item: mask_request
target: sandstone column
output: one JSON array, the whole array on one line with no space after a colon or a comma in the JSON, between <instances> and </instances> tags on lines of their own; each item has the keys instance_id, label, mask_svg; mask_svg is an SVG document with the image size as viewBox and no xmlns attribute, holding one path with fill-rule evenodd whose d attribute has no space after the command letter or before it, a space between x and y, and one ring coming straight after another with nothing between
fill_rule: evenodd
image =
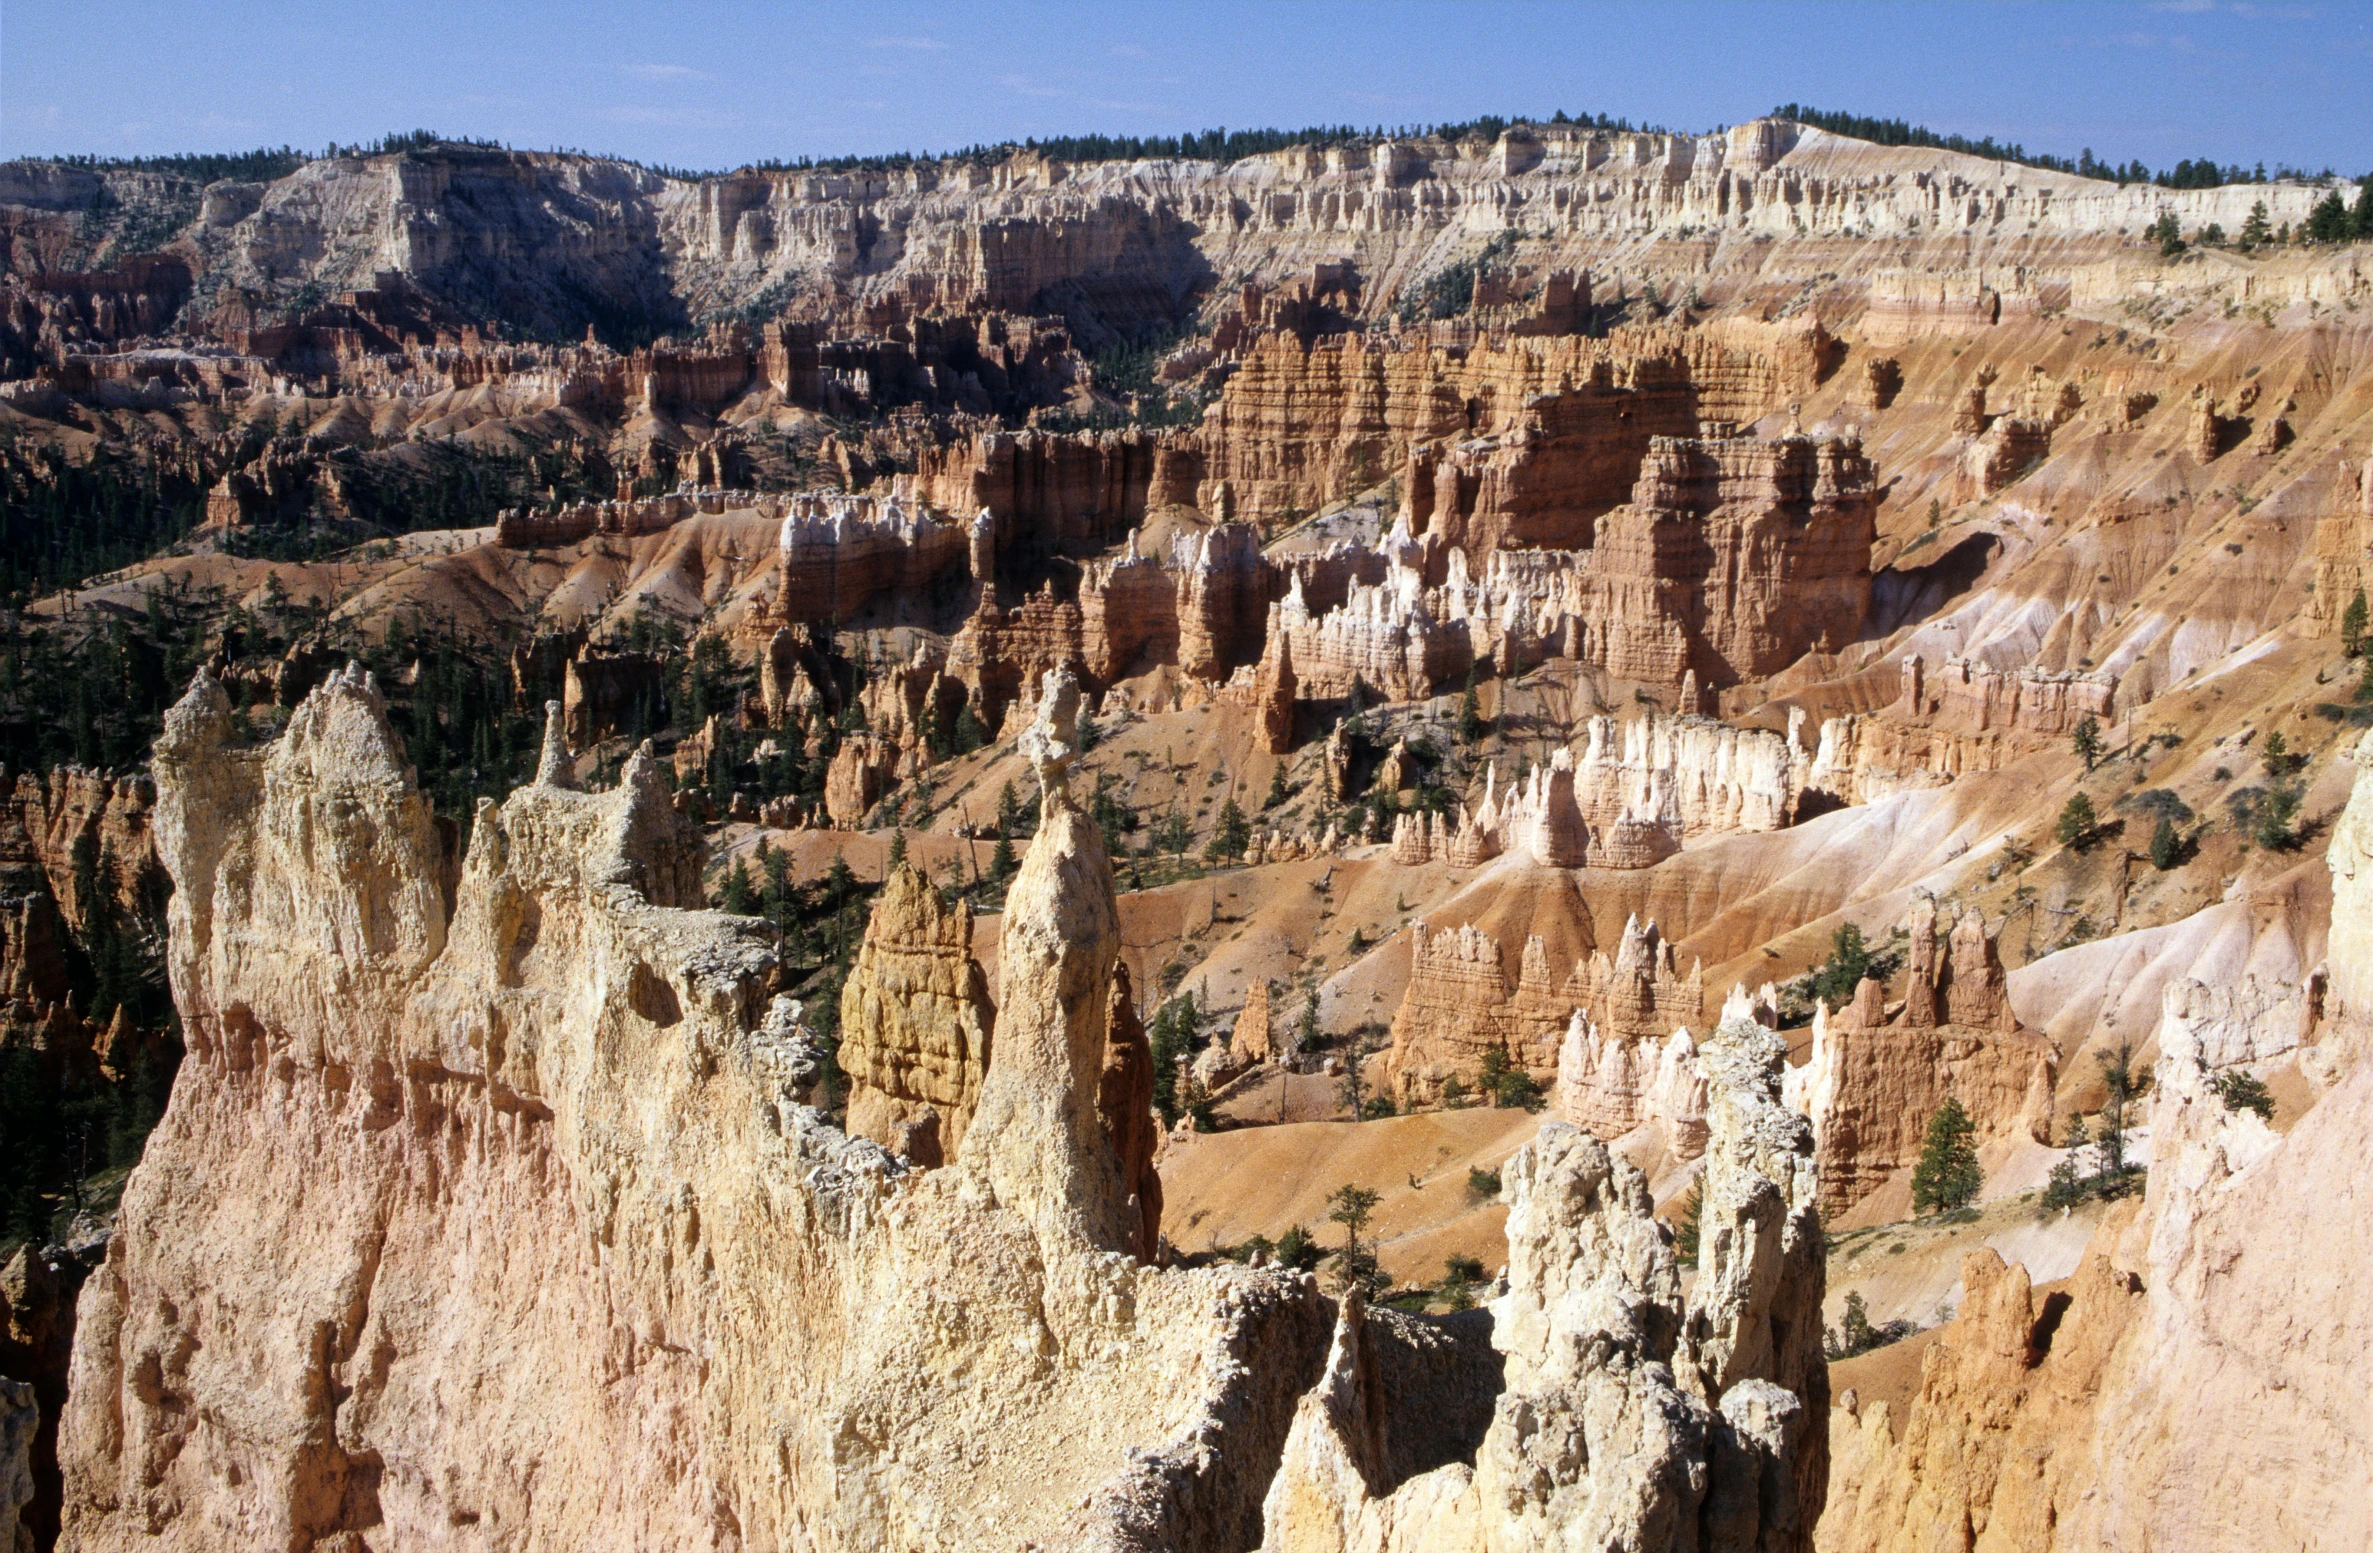
<instances>
[{"instance_id":1,"label":"sandstone column","mask_svg":"<svg viewBox=\"0 0 2373 1553\"><path fill-rule=\"evenodd\" d=\"M1125 1186L1103 1136L1098 1099L1105 1054L1110 991L1120 945L1111 866L1095 826L1076 806L1066 788L1080 692L1069 669L1048 672L1035 721L1021 740L1043 786L1040 826L1009 893L1000 946L1001 978L996 1058L985 1076L974 1121L959 1152L959 1163L987 1179L1000 1202L1031 1223L1042 1240L1080 1241L1108 1250L1128 1250L1138 1237Z\"/></svg>"}]
</instances>

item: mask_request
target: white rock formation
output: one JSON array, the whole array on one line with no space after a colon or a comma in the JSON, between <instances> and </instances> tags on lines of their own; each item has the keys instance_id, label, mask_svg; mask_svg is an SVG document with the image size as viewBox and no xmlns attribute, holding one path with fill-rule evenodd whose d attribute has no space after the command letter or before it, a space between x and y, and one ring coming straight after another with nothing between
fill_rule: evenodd
<instances>
[{"instance_id":1,"label":"white rock formation","mask_svg":"<svg viewBox=\"0 0 2373 1553\"><path fill-rule=\"evenodd\" d=\"M1502 1169L1509 1206L1507 1292L1492 1303L1492 1341L1505 1357L1505 1387L1472 1466L1454 1462L1395 1483L1384 1478L1391 1419L1380 1416L1377 1359L1357 1304L1345 1306L1321 1385L1302 1400L1266 1508L1266 1548L1281 1553L1434 1549L1808 1549L1826 1478L1827 1371L1819 1345L1824 1262L1813 1195L1810 1129L1776 1102L1785 1045L1736 997L1704 1052L1712 1098L1698 1285L1684 1301L1669 1231L1654 1219L1645 1176L1585 1134L1554 1120Z\"/></svg>"}]
</instances>

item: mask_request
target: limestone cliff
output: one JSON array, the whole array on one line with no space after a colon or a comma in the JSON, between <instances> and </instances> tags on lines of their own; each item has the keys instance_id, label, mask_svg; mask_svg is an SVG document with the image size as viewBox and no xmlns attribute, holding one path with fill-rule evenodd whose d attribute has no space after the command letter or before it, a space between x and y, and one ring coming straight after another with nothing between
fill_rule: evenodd
<instances>
[{"instance_id":1,"label":"limestone cliff","mask_svg":"<svg viewBox=\"0 0 2373 1553\"><path fill-rule=\"evenodd\" d=\"M989 1060L995 1015L982 966L971 955L972 913L964 901L948 906L917 869L902 862L877 895L862 946L842 992L838 1059L850 1082L846 1128L927 1166L953 1156L969 1127Z\"/></svg>"},{"instance_id":2,"label":"limestone cliff","mask_svg":"<svg viewBox=\"0 0 2373 1553\"><path fill-rule=\"evenodd\" d=\"M1925 1357L1920 1389L1899 1420L1885 1404L1841 1407L1830 1419L1838 1469L1818 1543L1841 1553L1932 1548L1939 1526L1970 1548L2350 1548L2363 1544L2365 1486L2373 1477L2352 1337L2373 1322L2373 1301L2359 1272L2373 1252L2364 1215L2336 1211L2373 1139L2373 1063L2365 1062L2373 860L2373 748L2359 745L2356 787L2329 846L2334 892L2327 1006L2311 1021L2302 999L2261 988L2167 988L2149 1116L2153 1164L2141 1208L2105 1219L2079 1273L2065 1289L2038 1300L2024 1271L1979 1252L1963 1266L1967 1301ZM2285 1133L2224 1102L2212 1081L2292 1052L2304 1032L2315 1040L2299 1057L2313 1103Z\"/></svg>"},{"instance_id":3,"label":"limestone cliff","mask_svg":"<svg viewBox=\"0 0 2373 1553\"><path fill-rule=\"evenodd\" d=\"M1554 1121L1503 1167L1509 1210L1507 1291L1493 1303L1493 1344L1506 1358L1505 1388L1474 1459L1396 1481L1390 1456L1391 1424L1377 1398L1376 1357L1357 1306L1346 1305L1320 1386L1302 1401L1266 1509L1269 1550L1808 1548L1827 1479L1827 1373L1817 1338L1823 1271L1808 1128L1776 1102L1784 1044L1747 1017L1743 1001L1728 1011L1706 1054L1714 1092L1700 1274L1684 1299L1669 1231L1654 1218L1645 1177L1586 1135Z\"/></svg>"},{"instance_id":4,"label":"limestone cliff","mask_svg":"<svg viewBox=\"0 0 2373 1553\"><path fill-rule=\"evenodd\" d=\"M158 848L174 878L171 973L191 1052L165 1119L126 1189L121 1227L85 1290L62 1442L68 1545L85 1548L604 1546L1011 1547L1017 1538L1111 1548L1249 1546L1295 1398L1319 1371L1327 1317L1307 1280L1241 1268L1162 1273L1126 1254L1145 1232L1098 1116L1111 1012L1112 898L1099 842L1062 800L1062 749L1044 742L1051 797L1007 916L999 1045L956 1167L914 1173L801 1104L816 1070L794 1022L768 1007L775 952L765 923L694 910L699 875L652 758L636 756L611 792L574 792L557 754L536 783L479 810L456 878L370 681L343 672L314 692L269 749L234 748L228 698L204 677L171 715L156 754Z\"/></svg>"}]
</instances>

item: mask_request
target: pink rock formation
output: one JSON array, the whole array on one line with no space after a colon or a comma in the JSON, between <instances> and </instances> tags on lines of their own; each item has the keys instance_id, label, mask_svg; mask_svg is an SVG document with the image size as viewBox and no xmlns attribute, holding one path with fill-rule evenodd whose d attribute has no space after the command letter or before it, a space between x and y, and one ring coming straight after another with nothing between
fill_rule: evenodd
<instances>
[{"instance_id":1,"label":"pink rock formation","mask_svg":"<svg viewBox=\"0 0 2373 1553\"><path fill-rule=\"evenodd\" d=\"M1960 1102L1982 1140L2020 1134L2049 1142L2058 1055L2047 1038L2019 1026L2010 1010L1999 960L1977 914L1963 914L1941 946L1934 901L1922 895L1910 915L1904 1007L1892 1023L1883 1016L1883 989L1867 979L1846 1011L1816 1010L1811 1058L1790 1076L1791 1102L1811 1116L1821 1164L1821 1200L1826 1215L1839 1217L1919 1156L1928 1121L1949 1097Z\"/></svg>"},{"instance_id":2,"label":"pink rock formation","mask_svg":"<svg viewBox=\"0 0 2373 1553\"><path fill-rule=\"evenodd\" d=\"M824 798L825 809L835 828L852 829L860 827L868 813L893 785L900 765L900 748L888 738L868 733L846 735L827 769Z\"/></svg>"},{"instance_id":3,"label":"pink rock formation","mask_svg":"<svg viewBox=\"0 0 2373 1553\"><path fill-rule=\"evenodd\" d=\"M1228 1044L1231 1055L1240 1066L1262 1063L1271 1060L1274 1048L1270 992L1267 980L1255 978L1247 988L1245 1002L1233 1026Z\"/></svg>"},{"instance_id":4,"label":"pink rock formation","mask_svg":"<svg viewBox=\"0 0 2373 1553\"><path fill-rule=\"evenodd\" d=\"M1150 1225L1115 1153L1142 1158L1135 1071L1111 1135L1100 1100L1113 1041L1114 908L1093 827L1062 799L1061 750L1040 745L1052 792L1005 918L999 1047L954 1166L917 1174L807 1108L818 1056L765 991L779 973L766 924L698 910L699 856L647 754L606 794L570 790L566 747L551 748L538 781L480 809L457 881L373 686L343 672L314 692L269 749L234 748L228 699L205 678L171 714L156 754L158 849L173 877L171 973L190 1054L82 1303L61 1453L69 1544L82 1548L451 1547L495 1540L669 1548L823 1540L842 1546L1248 1546L1293 1404L1322 1360L1326 1311L1312 1286L1274 1270L1161 1271L1133 1258Z\"/></svg>"},{"instance_id":5,"label":"pink rock formation","mask_svg":"<svg viewBox=\"0 0 2373 1553\"><path fill-rule=\"evenodd\" d=\"M1692 1035L1681 1028L1662 1039L1637 1039L1602 1033L1585 1012L1575 1010L1560 1048L1552 1103L1560 1118L1602 1140L1610 1142L1649 1124L1660 1127L1667 1158L1678 1163L1702 1155L1706 1139L1706 1083Z\"/></svg>"},{"instance_id":6,"label":"pink rock formation","mask_svg":"<svg viewBox=\"0 0 2373 1553\"><path fill-rule=\"evenodd\" d=\"M943 904L936 889L911 864L901 863L876 896L866 934L841 994L839 1063L848 1075L847 1131L889 1146L927 1111L935 1115L931 1157L911 1156L918 1165L937 1166L961 1147L990 1061L995 1018L984 972L971 953L972 915L967 903Z\"/></svg>"},{"instance_id":7,"label":"pink rock formation","mask_svg":"<svg viewBox=\"0 0 2373 1553\"><path fill-rule=\"evenodd\" d=\"M1831 1414L1834 1467L1819 1545L1836 1553L1905 1553L1932 1546L1937 1526L1984 1527L1987 1540L2054 1553L2105 1547L2348 1547L2362 1540L2364 1485L2373 1475L2350 1339L2373 1319L2373 1296L2357 1272L2373 1254L2373 1233L2360 1215L2332 1213L2373 1143L2373 998L2373 781L2373 747L2358 749L2359 778L2328 851L2334 889L2328 996L2320 1023L2301 1019L2303 998L2177 985L2167 989L2150 1101L2151 1171L2141 1208L2115 1207L2103 1221L2075 1279L2040 1300L2024 1269L1979 1251L1963 1262L1967 1299L1926 1355L1919 1390L1900 1417L1884 1402ZM2311 1026L2309 1107L2283 1133L2223 1100L2211 1081L2293 1051L2303 1025Z\"/></svg>"},{"instance_id":8,"label":"pink rock formation","mask_svg":"<svg viewBox=\"0 0 2373 1553\"><path fill-rule=\"evenodd\" d=\"M1704 1016L1702 967L1694 963L1686 977L1678 972L1673 949L1652 918L1643 924L1636 915L1629 918L1612 961L1600 950L1585 965L1577 967L1583 1003L1596 1026L1608 1036L1629 1040L1660 1039L1675 1030L1701 1022Z\"/></svg>"},{"instance_id":9,"label":"pink rock formation","mask_svg":"<svg viewBox=\"0 0 2373 1553\"><path fill-rule=\"evenodd\" d=\"M574 744L589 745L655 719L664 691L663 668L658 658L648 653L592 651L570 660L564 672L561 706L569 737Z\"/></svg>"},{"instance_id":10,"label":"pink rock formation","mask_svg":"<svg viewBox=\"0 0 2373 1553\"><path fill-rule=\"evenodd\" d=\"M1948 659L1932 673L1920 656L1915 653L1902 660L1899 697L1889 711L1891 717L1965 734L2011 731L2050 736L2069 734L2088 715L2105 722L2113 715L2118 683L2116 676L2105 673L2060 674L2038 669L2000 670L1966 658Z\"/></svg>"},{"instance_id":11,"label":"pink rock formation","mask_svg":"<svg viewBox=\"0 0 2373 1553\"><path fill-rule=\"evenodd\" d=\"M1584 1134L1553 1120L1502 1168L1509 1211L1507 1292L1493 1303L1492 1345L1505 1356L1503 1389L1473 1457L1419 1473L1395 1469L1397 1417L1385 1397L1389 1371L1373 1314L1347 1300L1321 1382L1301 1402L1265 1507L1265 1549L1280 1553L1414 1553L1420 1549L1731 1547L1807 1551L1828 1477L1828 1445L1820 1425L1830 1394L1818 1335L1824 1271L1808 1129L1776 1102L1785 1045L1738 1010L1709 1041L1705 1204L1697 1280L1684 1300L1668 1235L1655 1221L1645 1176Z\"/></svg>"}]
</instances>

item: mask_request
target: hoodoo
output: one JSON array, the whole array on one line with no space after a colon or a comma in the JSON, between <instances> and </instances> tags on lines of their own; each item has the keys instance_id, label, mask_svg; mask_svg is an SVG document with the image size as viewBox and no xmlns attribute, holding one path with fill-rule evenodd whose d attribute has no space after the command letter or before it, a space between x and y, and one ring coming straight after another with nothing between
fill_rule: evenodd
<instances>
[{"instance_id":1,"label":"hoodoo","mask_svg":"<svg viewBox=\"0 0 2373 1553\"><path fill-rule=\"evenodd\" d=\"M172 71L276 44L242 14L143 14L151 44L10 15L8 154L102 123L127 153L0 161L0 1553L1096 1550L1100 1553L2354 1552L2373 1492L2359 1383L2373 1247L2352 1191L2373 1141L2373 187L2346 175L2344 70L2231 69L2275 30L2333 61L2360 43L2331 15L2162 17L2230 107L2170 169L2134 160L2148 77L1990 11L1970 114L2015 123L2020 99L2105 105L2109 163L1804 106L1699 132L1582 113L1399 127L1124 135L1139 74L1191 105L1205 27L946 14L889 39L817 10L750 10L683 64L660 50L570 88L622 141L730 173L409 133L366 146L168 154L141 138L193 118ZM1475 59L1622 50L1582 14L1475 0L1460 49L1406 26L1343 40L1292 9L1261 20L1297 91L1401 52L1442 98L1493 109ZM947 71L1013 52L1035 60L1000 89L1105 103L1106 129L936 154L828 155L837 91L940 145ZM730 141L731 106L782 60L817 77L769 161ZM1966 58L1967 19L1899 8L1815 49ZM1769 41L1722 28L1625 64L1652 73ZM279 125L337 75L302 71L243 110ZM405 58L484 73L428 34Z\"/></svg>"}]
</instances>

